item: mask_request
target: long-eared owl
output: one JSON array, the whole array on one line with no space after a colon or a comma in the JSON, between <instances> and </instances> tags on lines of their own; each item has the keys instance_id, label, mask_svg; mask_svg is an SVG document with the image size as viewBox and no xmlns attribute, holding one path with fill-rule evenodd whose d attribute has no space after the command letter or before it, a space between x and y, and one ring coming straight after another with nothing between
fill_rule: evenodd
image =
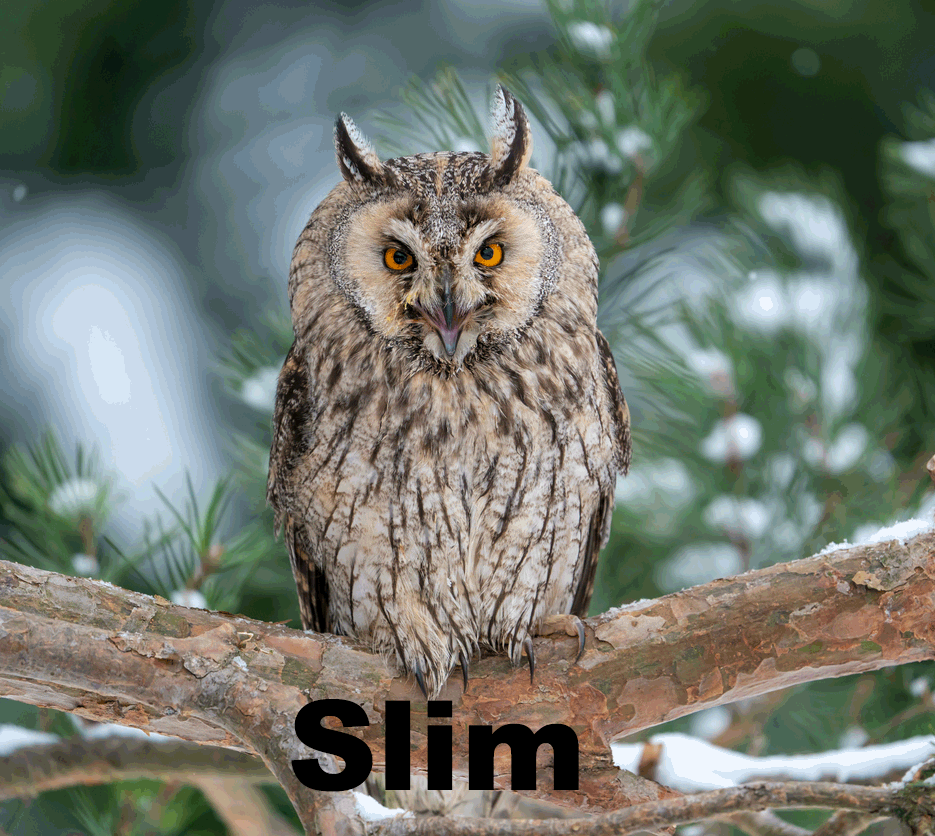
<instances>
[{"instance_id":1,"label":"long-eared owl","mask_svg":"<svg viewBox=\"0 0 935 836\"><path fill-rule=\"evenodd\" d=\"M596 326L598 260L581 221L545 178L528 166L533 142L524 108L506 89L497 88L490 153L427 153L382 161L345 113L336 120L335 145L342 180L314 210L295 247L288 283L295 338L278 380L267 494L291 556L304 628L349 635L395 658L433 696L459 663L466 679L469 659L481 648L507 651L518 664L544 617L555 614L585 615L592 594L598 553L608 539L616 478L630 461L629 415L608 343Z\"/></svg>"}]
</instances>

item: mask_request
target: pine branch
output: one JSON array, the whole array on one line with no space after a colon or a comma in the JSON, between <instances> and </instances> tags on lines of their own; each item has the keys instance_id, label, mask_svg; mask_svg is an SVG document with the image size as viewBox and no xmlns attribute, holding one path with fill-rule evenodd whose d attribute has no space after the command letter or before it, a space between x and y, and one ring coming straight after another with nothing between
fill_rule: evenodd
<instances>
[{"instance_id":1,"label":"pine branch","mask_svg":"<svg viewBox=\"0 0 935 836\"><path fill-rule=\"evenodd\" d=\"M694 711L805 682L935 658L935 534L928 532L909 540L843 548L621 608L587 620L587 649L578 666L572 664L577 642L563 634L541 637L534 643L539 667L532 687L526 670L513 670L506 658L494 656L478 661L470 690L462 695L459 677L453 677L441 697L453 699L454 771L467 775L467 726L519 722L535 729L546 723L565 723L577 732L580 748L579 791L551 791L551 769L541 769L534 796L590 812L604 812L667 796L663 789L614 768L607 742ZM0 688L13 699L205 743L256 752L284 787L308 829L324 817L344 815L347 796L310 792L296 780L290 761L311 757L293 734L294 718L307 699L354 697L366 710L371 726L353 731L369 744L377 772L385 766L383 715L388 698L422 702L413 680L396 679L383 660L345 638L310 634L231 615L191 609L98 582L4 562L0 564ZM415 710L412 721L412 769L425 772L425 713ZM497 787L508 786L507 752L495 762Z\"/></svg>"}]
</instances>

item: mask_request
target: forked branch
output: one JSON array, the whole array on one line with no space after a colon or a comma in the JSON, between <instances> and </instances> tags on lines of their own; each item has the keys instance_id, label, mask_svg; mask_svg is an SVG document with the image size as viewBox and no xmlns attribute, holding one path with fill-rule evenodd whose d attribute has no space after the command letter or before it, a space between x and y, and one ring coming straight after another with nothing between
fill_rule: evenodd
<instances>
[{"instance_id":1,"label":"forked branch","mask_svg":"<svg viewBox=\"0 0 935 836\"><path fill-rule=\"evenodd\" d=\"M537 680L530 686L527 670L514 670L505 658L493 656L476 663L469 692L463 694L459 676L453 676L441 698L453 700L454 771L459 777L468 774L468 725L518 723L533 727L560 722L576 730L580 748L579 790L552 792L551 770L543 761L534 795L593 814L668 797L666 790L615 769L609 755L609 741L695 711L805 682L935 658L935 535L929 532L910 539L835 550L618 609L587 620L587 651L576 666L577 639L561 633L536 639ZM296 780L290 761L313 756L295 737L293 723L298 710L311 698L351 699L364 707L371 725L352 731L369 744L377 772L385 762L383 722L386 700L412 700L412 769L425 770L425 706L413 681L395 676L382 660L346 638L311 634L235 616L192 609L92 580L79 579L0 561L0 689L10 698L187 739L257 753L286 789L308 828L320 815L341 815L338 798L311 792ZM510 754L497 747L496 785L508 788Z\"/></svg>"}]
</instances>

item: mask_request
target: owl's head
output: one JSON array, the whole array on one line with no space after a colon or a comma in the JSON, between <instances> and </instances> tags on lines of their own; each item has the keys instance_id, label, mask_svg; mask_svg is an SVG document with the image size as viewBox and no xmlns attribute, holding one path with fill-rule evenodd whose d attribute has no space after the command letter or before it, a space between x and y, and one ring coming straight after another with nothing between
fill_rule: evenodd
<instances>
[{"instance_id":1,"label":"owl's head","mask_svg":"<svg viewBox=\"0 0 935 836\"><path fill-rule=\"evenodd\" d=\"M562 237L556 230L554 215L558 204L574 218L573 213L540 175L528 167L533 144L529 124L522 105L501 86L494 97L493 116L494 129L489 153L429 153L381 161L349 117L342 112L335 125L336 160L345 179L325 201L334 200L326 256L331 280L373 333L442 368L459 369L472 355L503 350L524 332L553 287L561 258Z\"/></svg>"}]
</instances>

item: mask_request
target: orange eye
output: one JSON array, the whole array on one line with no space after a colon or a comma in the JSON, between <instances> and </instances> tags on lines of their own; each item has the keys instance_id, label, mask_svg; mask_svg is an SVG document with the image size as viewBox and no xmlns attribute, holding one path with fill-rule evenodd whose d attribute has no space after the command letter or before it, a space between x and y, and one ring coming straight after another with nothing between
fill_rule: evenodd
<instances>
[{"instance_id":1,"label":"orange eye","mask_svg":"<svg viewBox=\"0 0 935 836\"><path fill-rule=\"evenodd\" d=\"M487 267L493 267L499 265L503 258L503 250L502 245L495 243L486 243L480 247L475 255L474 262Z\"/></svg>"},{"instance_id":2,"label":"orange eye","mask_svg":"<svg viewBox=\"0 0 935 836\"><path fill-rule=\"evenodd\" d=\"M401 271L411 267L414 263L414 259L412 255L403 249L392 247L388 247L384 253L384 263L390 269L396 271Z\"/></svg>"}]
</instances>

